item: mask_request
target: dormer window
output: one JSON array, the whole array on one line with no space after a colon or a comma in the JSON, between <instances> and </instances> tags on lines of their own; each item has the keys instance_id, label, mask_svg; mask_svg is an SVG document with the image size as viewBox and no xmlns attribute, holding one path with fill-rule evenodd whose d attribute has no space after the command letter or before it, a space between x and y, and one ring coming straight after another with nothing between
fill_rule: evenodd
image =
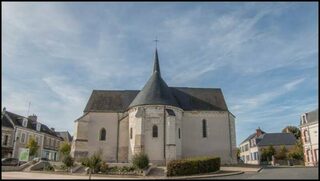
<instances>
[{"instance_id":1,"label":"dormer window","mask_svg":"<svg viewBox=\"0 0 320 181\"><path fill-rule=\"evenodd\" d=\"M24 118L23 119L22 126L25 127L27 127L28 119Z\"/></svg>"},{"instance_id":2,"label":"dormer window","mask_svg":"<svg viewBox=\"0 0 320 181\"><path fill-rule=\"evenodd\" d=\"M36 128L37 131L40 131L41 127L41 123L37 123Z\"/></svg>"}]
</instances>

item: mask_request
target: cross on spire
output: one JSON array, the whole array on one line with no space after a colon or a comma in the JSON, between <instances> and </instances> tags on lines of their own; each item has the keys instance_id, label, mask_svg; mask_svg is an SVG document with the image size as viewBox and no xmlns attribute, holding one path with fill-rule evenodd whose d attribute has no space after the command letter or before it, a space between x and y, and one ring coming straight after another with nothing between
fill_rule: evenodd
<instances>
[{"instance_id":1,"label":"cross on spire","mask_svg":"<svg viewBox=\"0 0 320 181\"><path fill-rule=\"evenodd\" d=\"M155 40L152 41L155 41L156 47L157 49L157 43L160 41L157 39L157 35Z\"/></svg>"}]
</instances>

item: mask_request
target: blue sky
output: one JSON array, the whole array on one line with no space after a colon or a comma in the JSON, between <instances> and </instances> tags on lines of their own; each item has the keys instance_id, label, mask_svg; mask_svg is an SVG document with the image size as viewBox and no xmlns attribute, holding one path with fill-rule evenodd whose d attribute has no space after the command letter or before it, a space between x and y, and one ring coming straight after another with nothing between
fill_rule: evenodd
<instances>
[{"instance_id":1,"label":"blue sky","mask_svg":"<svg viewBox=\"0 0 320 181\"><path fill-rule=\"evenodd\" d=\"M9 3L2 3L2 105L9 111L26 116L29 102L31 100L30 114L35 113L40 121L57 130L67 130L73 134L74 120L81 116L87 101L93 89L104 90L141 89L151 74L155 46L152 41L157 36L160 41L158 47L162 76L169 86L221 88L230 111L236 116L236 125L237 145L258 127L267 132L278 132L288 125L298 125L300 114L318 108L318 3L295 3L291 2L281 3L198 3L194 2L182 3L110 3L106 2L86 3Z\"/></svg>"}]
</instances>

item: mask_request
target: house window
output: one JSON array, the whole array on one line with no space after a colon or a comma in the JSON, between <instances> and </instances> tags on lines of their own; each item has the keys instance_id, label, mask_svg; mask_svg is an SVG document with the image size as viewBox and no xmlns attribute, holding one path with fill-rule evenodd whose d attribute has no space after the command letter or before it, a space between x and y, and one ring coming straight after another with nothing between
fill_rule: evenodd
<instances>
[{"instance_id":1,"label":"house window","mask_svg":"<svg viewBox=\"0 0 320 181\"><path fill-rule=\"evenodd\" d=\"M37 144L38 146L39 144L39 137L37 136L35 136L35 140Z\"/></svg>"},{"instance_id":2,"label":"house window","mask_svg":"<svg viewBox=\"0 0 320 181\"><path fill-rule=\"evenodd\" d=\"M36 128L37 131L40 131L41 125L41 123L37 123Z\"/></svg>"},{"instance_id":3,"label":"house window","mask_svg":"<svg viewBox=\"0 0 320 181\"><path fill-rule=\"evenodd\" d=\"M4 144L6 146L8 143L8 135L3 136L5 137L4 140L3 146Z\"/></svg>"},{"instance_id":4,"label":"house window","mask_svg":"<svg viewBox=\"0 0 320 181\"><path fill-rule=\"evenodd\" d=\"M29 121L25 118L23 118L23 124L22 122L23 126L23 127L27 127L27 122Z\"/></svg>"},{"instance_id":5,"label":"house window","mask_svg":"<svg viewBox=\"0 0 320 181\"><path fill-rule=\"evenodd\" d=\"M130 128L130 139L132 139L132 128Z\"/></svg>"},{"instance_id":6,"label":"house window","mask_svg":"<svg viewBox=\"0 0 320 181\"><path fill-rule=\"evenodd\" d=\"M21 143L25 143L25 133L22 133L21 138Z\"/></svg>"},{"instance_id":7,"label":"house window","mask_svg":"<svg viewBox=\"0 0 320 181\"><path fill-rule=\"evenodd\" d=\"M207 137L207 124L205 119L203 119L202 122L202 127L203 137Z\"/></svg>"},{"instance_id":8,"label":"house window","mask_svg":"<svg viewBox=\"0 0 320 181\"><path fill-rule=\"evenodd\" d=\"M307 143L309 141L308 136L307 130L304 130L304 134L305 142Z\"/></svg>"},{"instance_id":9,"label":"house window","mask_svg":"<svg viewBox=\"0 0 320 181\"><path fill-rule=\"evenodd\" d=\"M106 140L106 131L103 127L100 131L100 141Z\"/></svg>"},{"instance_id":10,"label":"house window","mask_svg":"<svg viewBox=\"0 0 320 181\"><path fill-rule=\"evenodd\" d=\"M181 138L180 127L178 130L178 138L180 139Z\"/></svg>"},{"instance_id":11,"label":"house window","mask_svg":"<svg viewBox=\"0 0 320 181\"><path fill-rule=\"evenodd\" d=\"M153 125L152 131L153 129L152 134L154 138L157 137L158 137L158 127L155 125Z\"/></svg>"},{"instance_id":12,"label":"house window","mask_svg":"<svg viewBox=\"0 0 320 181\"><path fill-rule=\"evenodd\" d=\"M310 150L308 148L307 153L307 161L310 162L310 157L309 159L310 155Z\"/></svg>"}]
</instances>

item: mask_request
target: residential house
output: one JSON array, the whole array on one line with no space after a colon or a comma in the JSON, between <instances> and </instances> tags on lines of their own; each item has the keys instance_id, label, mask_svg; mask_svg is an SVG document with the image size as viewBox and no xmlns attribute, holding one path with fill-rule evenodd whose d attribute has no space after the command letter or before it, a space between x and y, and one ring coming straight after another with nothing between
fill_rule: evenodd
<instances>
[{"instance_id":1,"label":"residential house","mask_svg":"<svg viewBox=\"0 0 320 181\"><path fill-rule=\"evenodd\" d=\"M318 165L318 137L318 128L319 130L318 123L318 109L312 111L311 112L303 113L300 118L300 123L301 137L303 145L304 150L305 164L307 166L314 166Z\"/></svg>"},{"instance_id":2,"label":"residential house","mask_svg":"<svg viewBox=\"0 0 320 181\"><path fill-rule=\"evenodd\" d=\"M72 137L68 131L60 131L55 133L64 139L63 140L71 144L72 142Z\"/></svg>"},{"instance_id":3,"label":"residential house","mask_svg":"<svg viewBox=\"0 0 320 181\"><path fill-rule=\"evenodd\" d=\"M295 145L296 143L296 139L292 133L267 133L258 128L255 133L252 134L243 141L240 145L240 159L245 162L243 163L250 164L255 164L257 165L261 163L261 153L263 148L268 148L269 146L273 146L277 152L278 150L279 152L281 145L285 146L287 150L288 150L292 149Z\"/></svg>"},{"instance_id":4,"label":"residential house","mask_svg":"<svg viewBox=\"0 0 320 181\"><path fill-rule=\"evenodd\" d=\"M7 158L12 157L13 151L13 140L14 136L13 135L14 131L14 127L8 119L2 114L1 113L2 137L2 141L1 148L2 158ZM4 109L5 111L5 108Z\"/></svg>"},{"instance_id":5,"label":"residential house","mask_svg":"<svg viewBox=\"0 0 320 181\"><path fill-rule=\"evenodd\" d=\"M5 107L2 112L1 120L2 122L2 149L6 152L2 153L2 157L8 157L19 158L20 148L26 148L28 141L33 137L37 143L39 147L37 153L34 157L44 157L50 160L58 160L58 150L60 142L64 139L55 134L55 132L50 129L45 125L36 120L38 116L34 115L27 117L22 116L5 110Z\"/></svg>"}]
</instances>

